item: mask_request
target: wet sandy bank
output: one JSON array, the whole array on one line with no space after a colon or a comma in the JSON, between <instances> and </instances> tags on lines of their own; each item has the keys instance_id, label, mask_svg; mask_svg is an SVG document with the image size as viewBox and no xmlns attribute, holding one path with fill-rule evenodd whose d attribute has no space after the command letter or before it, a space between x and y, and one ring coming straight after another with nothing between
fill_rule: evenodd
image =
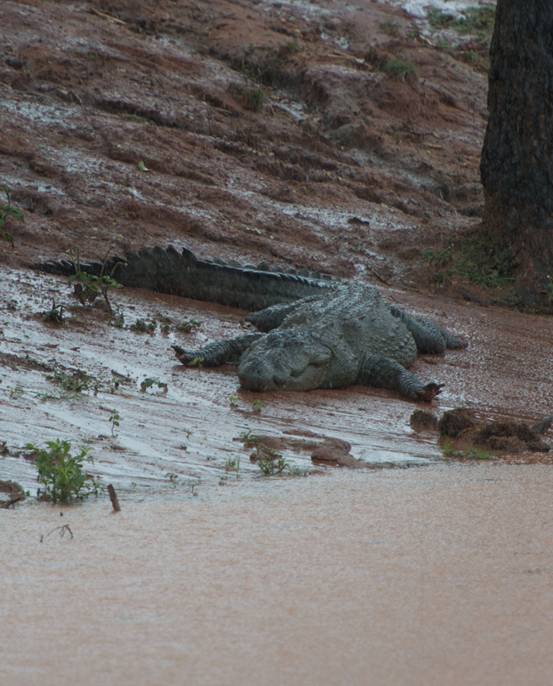
<instances>
[{"instance_id":1,"label":"wet sandy bank","mask_svg":"<svg viewBox=\"0 0 553 686\"><path fill-rule=\"evenodd\" d=\"M552 470L544 466L435 466L392 471L341 473L316 478L258 481L202 489L197 498L168 498L126 503L121 515L111 516L107 499L68 510L61 519L59 509L41 504L3 512L0 521L0 549L3 567L1 672L7 683L32 684L260 684L351 684L546 685L553 666L548 635L553 614L551 508ZM70 524L75 539L52 534L41 544L39 536L62 524Z\"/></svg>"}]
</instances>

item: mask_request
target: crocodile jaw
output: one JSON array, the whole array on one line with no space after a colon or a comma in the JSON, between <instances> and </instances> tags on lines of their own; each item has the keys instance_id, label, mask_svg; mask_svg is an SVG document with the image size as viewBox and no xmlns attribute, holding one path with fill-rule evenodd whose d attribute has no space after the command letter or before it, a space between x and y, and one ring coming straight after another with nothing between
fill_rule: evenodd
<instances>
[{"instance_id":1,"label":"crocodile jaw","mask_svg":"<svg viewBox=\"0 0 553 686\"><path fill-rule=\"evenodd\" d=\"M287 331L271 333L256 342L243 354L239 365L238 374L241 386L246 389L254 391L288 390L308 390L323 387L332 357L331 353L327 347L313 340L303 332L299 336Z\"/></svg>"}]
</instances>

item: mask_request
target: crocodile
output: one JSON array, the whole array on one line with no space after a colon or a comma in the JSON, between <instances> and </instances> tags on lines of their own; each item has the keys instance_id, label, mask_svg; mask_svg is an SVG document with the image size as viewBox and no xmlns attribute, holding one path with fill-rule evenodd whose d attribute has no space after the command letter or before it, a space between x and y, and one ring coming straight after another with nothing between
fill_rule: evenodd
<instances>
[{"instance_id":1,"label":"crocodile","mask_svg":"<svg viewBox=\"0 0 553 686\"><path fill-rule=\"evenodd\" d=\"M427 318L410 314L395 304L387 303L378 289L372 285L332 279L318 274L307 275L250 266L241 266L199 259L189 250L170 247L148 249L100 262L80 262L80 270L93 274L109 273L123 285L148 289L253 310L246 318L258 330L234 338L211 343L202 348L189 350L177 345L172 346L178 360L185 365L217 366L230 363L238 366L238 376L242 387L254 391L289 390L309 390L319 388L337 388L358 384L391 389L410 399L429 401L441 392L442 385L434 382L425 383L407 368L415 362L417 354L442 354L447 348L458 349L466 346L465 340L442 328ZM75 272L75 264L68 260L42 262L38 267L43 271L68 275Z\"/></svg>"}]
</instances>

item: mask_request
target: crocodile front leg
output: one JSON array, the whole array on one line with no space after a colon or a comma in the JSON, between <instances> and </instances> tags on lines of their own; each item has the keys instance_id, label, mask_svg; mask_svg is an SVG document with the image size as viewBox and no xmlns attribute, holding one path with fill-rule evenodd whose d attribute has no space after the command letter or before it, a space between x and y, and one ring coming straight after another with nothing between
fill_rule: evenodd
<instances>
[{"instance_id":1,"label":"crocodile front leg","mask_svg":"<svg viewBox=\"0 0 553 686\"><path fill-rule=\"evenodd\" d=\"M279 327L287 317L302 307L306 303L318 300L322 297L318 294L312 296L308 296L289 303L280 303L252 313L246 317L246 321L252 324L260 331L267 332Z\"/></svg>"},{"instance_id":2,"label":"crocodile front leg","mask_svg":"<svg viewBox=\"0 0 553 686\"><path fill-rule=\"evenodd\" d=\"M172 346L179 361L185 365L212 367L219 366L225 364L238 364L241 355L252 343L264 334L253 333L226 340L217 341L209 344L203 348L194 350L186 350L176 344Z\"/></svg>"},{"instance_id":3,"label":"crocodile front leg","mask_svg":"<svg viewBox=\"0 0 553 686\"><path fill-rule=\"evenodd\" d=\"M267 332L279 326L287 316L297 308L299 300L291 303L285 303L274 305L252 313L248 315L245 319L256 327L259 331Z\"/></svg>"},{"instance_id":4,"label":"crocodile front leg","mask_svg":"<svg viewBox=\"0 0 553 686\"><path fill-rule=\"evenodd\" d=\"M396 361L381 355L367 355L360 370L358 382L367 385L394 390L411 399L429 402L441 392L442 384L432 383L425 384L417 376L406 369Z\"/></svg>"}]
</instances>

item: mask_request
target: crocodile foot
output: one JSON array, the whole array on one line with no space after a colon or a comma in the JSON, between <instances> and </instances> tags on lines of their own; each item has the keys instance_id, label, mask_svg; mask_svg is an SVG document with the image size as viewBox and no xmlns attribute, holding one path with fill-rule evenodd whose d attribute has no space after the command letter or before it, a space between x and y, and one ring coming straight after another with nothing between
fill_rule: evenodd
<instances>
[{"instance_id":1,"label":"crocodile foot","mask_svg":"<svg viewBox=\"0 0 553 686\"><path fill-rule=\"evenodd\" d=\"M433 398L440 394L444 384L438 384L433 382L425 385L417 394L417 399L426 402L431 402Z\"/></svg>"},{"instance_id":2,"label":"crocodile foot","mask_svg":"<svg viewBox=\"0 0 553 686\"><path fill-rule=\"evenodd\" d=\"M181 347L177 345L171 345L172 349L173 349L178 360L184 365L188 365L197 359L197 352L193 351L188 351Z\"/></svg>"}]
</instances>

